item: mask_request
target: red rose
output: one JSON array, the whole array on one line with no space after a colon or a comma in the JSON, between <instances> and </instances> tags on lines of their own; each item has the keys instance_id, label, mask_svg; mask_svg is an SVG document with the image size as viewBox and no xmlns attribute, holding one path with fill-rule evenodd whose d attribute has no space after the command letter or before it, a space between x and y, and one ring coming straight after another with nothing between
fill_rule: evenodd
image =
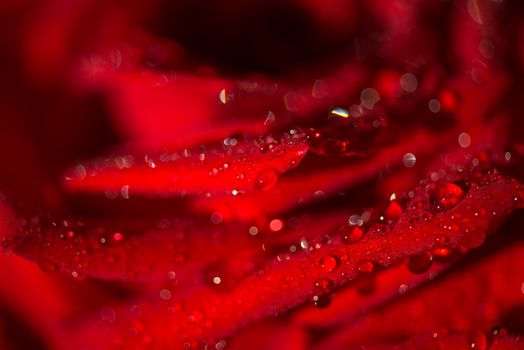
<instances>
[{"instance_id":1,"label":"red rose","mask_svg":"<svg viewBox=\"0 0 524 350\"><path fill-rule=\"evenodd\" d=\"M132 2L123 7L99 1L69 2L56 0L41 4L28 1L2 3L2 108L0 150L4 166L0 172L2 245L0 299L0 347L10 349L303 349L390 348L501 349L522 347L524 271L520 266L524 245L518 233L524 222L520 208L524 205L522 96L524 15L518 1L321 1L190 2L174 1Z\"/></svg>"}]
</instances>

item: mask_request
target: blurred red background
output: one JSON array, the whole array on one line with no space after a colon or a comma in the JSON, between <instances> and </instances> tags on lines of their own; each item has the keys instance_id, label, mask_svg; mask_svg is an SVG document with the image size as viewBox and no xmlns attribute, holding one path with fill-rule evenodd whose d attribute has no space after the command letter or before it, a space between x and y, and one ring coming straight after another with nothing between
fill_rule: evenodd
<instances>
[{"instance_id":1,"label":"blurred red background","mask_svg":"<svg viewBox=\"0 0 524 350\"><path fill-rule=\"evenodd\" d=\"M371 284L366 275L353 284L340 272L328 286L335 291L327 308L317 309L319 294L290 277L289 285L276 285L317 259L309 250L316 242L326 248L343 246L338 232L353 214L371 213L365 227L378 217L379 226L410 219L411 190L445 178L449 181L475 183L476 168L522 180L524 147L523 99L524 37L524 7L516 0L401 0L185 1L4 0L0 5L0 189L4 194L2 235L5 253L0 260L0 349L213 348L276 349L388 348L398 344L410 348L512 348L522 333L524 274L519 264L524 252L518 233L522 226L522 212L510 213L521 202L498 206L504 199L522 196L522 187L491 186L486 197L506 218L478 219L497 234L474 252L452 240L444 249L462 249L458 264L453 258L416 276L401 263L380 271ZM245 314L214 319L183 308L186 299L206 310L206 296L220 304L215 309L238 310L225 304L248 286L260 307L236 306ZM276 299L255 281L265 271L270 277L275 261L292 260L275 274L274 287L289 291ZM430 265L437 253L421 244L403 257L431 254ZM178 316L203 321L202 329L180 324ZM458 214L473 215L472 207L457 207ZM118 165L128 154L137 166ZM446 187L461 201L461 189ZM110 235L114 241L107 251L103 246ZM350 256L346 270L358 268ZM159 165L166 156L174 167ZM346 264L339 256L332 265ZM63 242L70 231L72 244ZM469 230L465 222L458 236ZM207 176L217 168L218 178ZM431 343L438 332L440 344ZM78 185L67 177L80 177ZM440 293L454 295L438 300Z\"/></svg>"}]
</instances>

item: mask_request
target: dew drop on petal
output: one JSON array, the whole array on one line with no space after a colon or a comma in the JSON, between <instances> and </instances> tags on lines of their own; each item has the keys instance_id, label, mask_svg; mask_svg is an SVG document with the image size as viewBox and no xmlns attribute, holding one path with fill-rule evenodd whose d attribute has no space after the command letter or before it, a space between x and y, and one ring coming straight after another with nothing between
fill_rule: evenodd
<instances>
[{"instance_id":1,"label":"dew drop on petal","mask_svg":"<svg viewBox=\"0 0 524 350\"><path fill-rule=\"evenodd\" d=\"M270 221L269 226L270 230L274 232L278 232L278 231L282 230L283 226L283 224L282 220L278 219L274 219Z\"/></svg>"},{"instance_id":2,"label":"dew drop on petal","mask_svg":"<svg viewBox=\"0 0 524 350\"><path fill-rule=\"evenodd\" d=\"M219 99L222 104L226 104L227 102L227 96L226 89L222 89L219 93Z\"/></svg>"},{"instance_id":3,"label":"dew drop on petal","mask_svg":"<svg viewBox=\"0 0 524 350\"><path fill-rule=\"evenodd\" d=\"M259 190L264 191L266 191L274 187L278 180L279 175L276 170L269 168L271 169L266 169L260 172L256 177L254 187Z\"/></svg>"},{"instance_id":4,"label":"dew drop on petal","mask_svg":"<svg viewBox=\"0 0 524 350\"><path fill-rule=\"evenodd\" d=\"M306 238L301 238L300 243L300 247L304 250L310 249L309 248L309 244Z\"/></svg>"},{"instance_id":5,"label":"dew drop on petal","mask_svg":"<svg viewBox=\"0 0 524 350\"><path fill-rule=\"evenodd\" d=\"M466 148L470 146L471 144L471 138L469 134L465 132L462 132L458 137L458 142L459 144L462 148Z\"/></svg>"},{"instance_id":6,"label":"dew drop on petal","mask_svg":"<svg viewBox=\"0 0 524 350\"><path fill-rule=\"evenodd\" d=\"M431 200L433 204L440 208L444 209L448 209L453 207L460 202L464 195L464 192L461 187L453 183L449 182L441 185L437 187L432 191L431 196Z\"/></svg>"},{"instance_id":7,"label":"dew drop on petal","mask_svg":"<svg viewBox=\"0 0 524 350\"><path fill-rule=\"evenodd\" d=\"M46 259L39 259L38 262L37 262L42 271L47 272L52 272L57 270L58 268L58 266L54 263Z\"/></svg>"},{"instance_id":8,"label":"dew drop on petal","mask_svg":"<svg viewBox=\"0 0 524 350\"><path fill-rule=\"evenodd\" d=\"M123 198L125 199L129 199L129 185L125 185L121 187L120 193L122 197Z\"/></svg>"},{"instance_id":9,"label":"dew drop on petal","mask_svg":"<svg viewBox=\"0 0 524 350\"><path fill-rule=\"evenodd\" d=\"M253 226L249 227L248 231L251 236L256 236L259 232L258 228L256 226Z\"/></svg>"},{"instance_id":10,"label":"dew drop on petal","mask_svg":"<svg viewBox=\"0 0 524 350\"><path fill-rule=\"evenodd\" d=\"M270 126L274 124L275 122L276 117L274 113L271 111L269 111L265 120L264 123L265 126Z\"/></svg>"},{"instance_id":11,"label":"dew drop on petal","mask_svg":"<svg viewBox=\"0 0 524 350\"><path fill-rule=\"evenodd\" d=\"M415 166L416 162L416 156L412 153L406 153L403 157L403 163L406 168L411 168Z\"/></svg>"},{"instance_id":12,"label":"dew drop on petal","mask_svg":"<svg viewBox=\"0 0 524 350\"><path fill-rule=\"evenodd\" d=\"M324 308L329 306L331 302L331 296L328 294L324 295L315 295L312 297L312 301L314 306L320 308Z\"/></svg>"},{"instance_id":13,"label":"dew drop on petal","mask_svg":"<svg viewBox=\"0 0 524 350\"><path fill-rule=\"evenodd\" d=\"M360 96L360 100L362 105L369 110L372 110L377 102L379 102L381 98L377 90L372 88L367 88L363 89Z\"/></svg>"},{"instance_id":14,"label":"dew drop on petal","mask_svg":"<svg viewBox=\"0 0 524 350\"><path fill-rule=\"evenodd\" d=\"M337 156L344 155L348 149L349 142L346 140L339 140L331 138L326 138L320 143L318 148L316 148L317 152L322 155L333 156Z\"/></svg>"},{"instance_id":15,"label":"dew drop on petal","mask_svg":"<svg viewBox=\"0 0 524 350\"><path fill-rule=\"evenodd\" d=\"M215 212L211 214L210 219L213 224L217 224L217 225L221 223L223 219L221 214L217 212Z\"/></svg>"},{"instance_id":16,"label":"dew drop on petal","mask_svg":"<svg viewBox=\"0 0 524 350\"><path fill-rule=\"evenodd\" d=\"M189 318L195 322L201 322L204 318L204 316L203 312L198 310L194 310L189 316Z\"/></svg>"},{"instance_id":17,"label":"dew drop on petal","mask_svg":"<svg viewBox=\"0 0 524 350\"><path fill-rule=\"evenodd\" d=\"M406 261L407 266L408 270L415 274L421 274L427 272L431 268L433 259L432 255L428 253L419 254L414 256L409 257Z\"/></svg>"},{"instance_id":18,"label":"dew drop on petal","mask_svg":"<svg viewBox=\"0 0 524 350\"><path fill-rule=\"evenodd\" d=\"M338 265L338 263L339 263L337 258L331 255L327 255L321 259L320 264L324 272L328 273L334 270Z\"/></svg>"},{"instance_id":19,"label":"dew drop on petal","mask_svg":"<svg viewBox=\"0 0 524 350\"><path fill-rule=\"evenodd\" d=\"M356 281L356 288L359 293L363 295L369 295L375 290L375 286L376 282L375 277L372 273L374 270L374 264L370 261L363 260L365 261L361 261L357 264L358 278Z\"/></svg>"},{"instance_id":20,"label":"dew drop on petal","mask_svg":"<svg viewBox=\"0 0 524 350\"><path fill-rule=\"evenodd\" d=\"M157 167L156 163L154 161L150 156L146 154L144 157L144 160L145 162L148 166L149 167L153 169Z\"/></svg>"},{"instance_id":21,"label":"dew drop on petal","mask_svg":"<svg viewBox=\"0 0 524 350\"><path fill-rule=\"evenodd\" d=\"M409 286L405 284L401 284L398 291L400 295L403 295L408 291L409 287Z\"/></svg>"},{"instance_id":22,"label":"dew drop on petal","mask_svg":"<svg viewBox=\"0 0 524 350\"><path fill-rule=\"evenodd\" d=\"M437 113L440 112L441 108L441 104L439 100L437 99L432 99L428 102L428 106L429 110L433 113Z\"/></svg>"},{"instance_id":23,"label":"dew drop on petal","mask_svg":"<svg viewBox=\"0 0 524 350\"><path fill-rule=\"evenodd\" d=\"M401 76L400 81L400 85L402 89L403 90L407 92L413 92L417 89L418 83L417 79L414 75L410 73L406 73Z\"/></svg>"},{"instance_id":24,"label":"dew drop on petal","mask_svg":"<svg viewBox=\"0 0 524 350\"><path fill-rule=\"evenodd\" d=\"M100 310L99 314L102 321L110 323L115 321L116 317L116 314L114 309L108 306L103 306Z\"/></svg>"},{"instance_id":25,"label":"dew drop on petal","mask_svg":"<svg viewBox=\"0 0 524 350\"><path fill-rule=\"evenodd\" d=\"M113 239L115 242L119 242L123 240L124 236L122 233L116 232L113 235Z\"/></svg>"},{"instance_id":26,"label":"dew drop on petal","mask_svg":"<svg viewBox=\"0 0 524 350\"><path fill-rule=\"evenodd\" d=\"M365 260L364 261L360 261L357 266L357 268L358 272L363 273L369 273L373 272L374 268L373 262Z\"/></svg>"},{"instance_id":27,"label":"dew drop on petal","mask_svg":"<svg viewBox=\"0 0 524 350\"><path fill-rule=\"evenodd\" d=\"M171 299L172 295L171 291L168 289L162 289L159 294L161 299L167 301Z\"/></svg>"},{"instance_id":28,"label":"dew drop on petal","mask_svg":"<svg viewBox=\"0 0 524 350\"><path fill-rule=\"evenodd\" d=\"M331 280L327 279L320 279L315 282L315 287L320 289L323 290L328 291L332 289L333 287L333 283Z\"/></svg>"},{"instance_id":29,"label":"dew drop on petal","mask_svg":"<svg viewBox=\"0 0 524 350\"><path fill-rule=\"evenodd\" d=\"M354 243L360 240L364 233L364 231L361 227L355 226L351 226L349 227L345 227L342 229L341 236L341 240L345 243L347 244Z\"/></svg>"},{"instance_id":30,"label":"dew drop on petal","mask_svg":"<svg viewBox=\"0 0 524 350\"><path fill-rule=\"evenodd\" d=\"M356 226L362 226L364 222L362 216L355 214L350 216L348 221L349 225Z\"/></svg>"},{"instance_id":31,"label":"dew drop on petal","mask_svg":"<svg viewBox=\"0 0 524 350\"><path fill-rule=\"evenodd\" d=\"M215 345L215 349L220 350L226 349L225 348L227 344L225 340L222 340L218 341Z\"/></svg>"},{"instance_id":32,"label":"dew drop on petal","mask_svg":"<svg viewBox=\"0 0 524 350\"><path fill-rule=\"evenodd\" d=\"M393 201L389 202L384 212L384 216L387 221L389 221L393 222L397 220L402 216L403 210L400 204L396 201Z\"/></svg>"},{"instance_id":33,"label":"dew drop on petal","mask_svg":"<svg viewBox=\"0 0 524 350\"><path fill-rule=\"evenodd\" d=\"M87 171L84 165L77 165L69 176L66 176L66 179L70 179L81 180L85 179L86 175L87 175Z\"/></svg>"},{"instance_id":34,"label":"dew drop on petal","mask_svg":"<svg viewBox=\"0 0 524 350\"><path fill-rule=\"evenodd\" d=\"M475 350L484 350L488 349L488 341L484 332L480 331L473 331L468 335L469 341L469 348Z\"/></svg>"}]
</instances>

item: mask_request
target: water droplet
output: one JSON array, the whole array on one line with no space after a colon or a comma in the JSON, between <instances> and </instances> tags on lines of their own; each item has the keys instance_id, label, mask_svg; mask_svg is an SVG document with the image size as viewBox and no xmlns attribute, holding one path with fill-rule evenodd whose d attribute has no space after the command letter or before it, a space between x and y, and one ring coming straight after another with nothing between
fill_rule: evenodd
<instances>
[{"instance_id":1,"label":"water droplet","mask_svg":"<svg viewBox=\"0 0 524 350\"><path fill-rule=\"evenodd\" d=\"M227 94L226 89L222 89L219 93L219 99L222 104L226 104L227 102Z\"/></svg>"},{"instance_id":2,"label":"water droplet","mask_svg":"<svg viewBox=\"0 0 524 350\"><path fill-rule=\"evenodd\" d=\"M213 212L215 213L212 213L210 219L212 223L217 225L221 223L223 219L221 214L217 212Z\"/></svg>"},{"instance_id":3,"label":"water droplet","mask_svg":"<svg viewBox=\"0 0 524 350\"><path fill-rule=\"evenodd\" d=\"M339 262L337 258L331 255L326 255L328 256L323 257L320 262L322 268L324 272L328 273L332 271L337 267Z\"/></svg>"},{"instance_id":4,"label":"water droplet","mask_svg":"<svg viewBox=\"0 0 524 350\"><path fill-rule=\"evenodd\" d=\"M464 132L462 132L458 137L458 141L459 145L463 148L466 148L470 146L471 144L471 137L468 133Z\"/></svg>"},{"instance_id":5,"label":"water droplet","mask_svg":"<svg viewBox=\"0 0 524 350\"><path fill-rule=\"evenodd\" d=\"M314 306L320 308L325 308L329 306L331 302L331 296L328 294L324 294L326 295L315 295L312 297L312 301Z\"/></svg>"},{"instance_id":6,"label":"water droplet","mask_svg":"<svg viewBox=\"0 0 524 350\"><path fill-rule=\"evenodd\" d=\"M348 226L344 227L343 226L341 238L343 242L347 244L354 243L360 240L364 233L364 231L361 227L355 226L351 226L347 227Z\"/></svg>"},{"instance_id":7,"label":"water droplet","mask_svg":"<svg viewBox=\"0 0 524 350\"><path fill-rule=\"evenodd\" d=\"M159 294L161 299L167 301L171 299L172 298L172 294L170 290L168 289L162 289Z\"/></svg>"},{"instance_id":8,"label":"water droplet","mask_svg":"<svg viewBox=\"0 0 524 350\"><path fill-rule=\"evenodd\" d=\"M488 344L486 335L481 331L473 331L469 336L469 346L471 349L478 350L485 350L488 348Z\"/></svg>"},{"instance_id":9,"label":"water droplet","mask_svg":"<svg viewBox=\"0 0 524 350\"><path fill-rule=\"evenodd\" d=\"M274 187L278 180L279 175L276 170L272 169L266 169L262 171L256 176L254 187L259 190L264 191L266 191Z\"/></svg>"},{"instance_id":10,"label":"water droplet","mask_svg":"<svg viewBox=\"0 0 524 350\"><path fill-rule=\"evenodd\" d=\"M504 328L500 326L496 326L492 328L490 332L493 336L498 336L502 337L507 336L508 332L507 329Z\"/></svg>"},{"instance_id":11,"label":"water droplet","mask_svg":"<svg viewBox=\"0 0 524 350\"><path fill-rule=\"evenodd\" d=\"M373 292L375 288L375 278L373 274L374 268L374 264L370 261L363 260L365 261L361 261L357 264L358 278L356 281L356 288L359 293L363 295L367 295Z\"/></svg>"},{"instance_id":12,"label":"water droplet","mask_svg":"<svg viewBox=\"0 0 524 350\"><path fill-rule=\"evenodd\" d=\"M402 89L403 90L410 93L415 91L417 89L418 83L417 79L414 75L410 73L406 73L401 76L400 81L400 85Z\"/></svg>"},{"instance_id":13,"label":"water droplet","mask_svg":"<svg viewBox=\"0 0 524 350\"><path fill-rule=\"evenodd\" d=\"M222 340L218 341L215 345L215 349L220 350L226 349L225 348L227 344L225 340Z\"/></svg>"},{"instance_id":14,"label":"water droplet","mask_svg":"<svg viewBox=\"0 0 524 350\"><path fill-rule=\"evenodd\" d=\"M356 226L362 226L364 222L362 216L354 214L350 216L348 221L349 225Z\"/></svg>"},{"instance_id":15,"label":"water droplet","mask_svg":"<svg viewBox=\"0 0 524 350\"><path fill-rule=\"evenodd\" d=\"M411 168L415 166L416 162L416 156L412 153L406 153L403 157L403 163L406 168Z\"/></svg>"},{"instance_id":16,"label":"water droplet","mask_svg":"<svg viewBox=\"0 0 524 350\"><path fill-rule=\"evenodd\" d=\"M274 113L271 111L269 111L265 120L264 123L265 126L270 126L274 124L275 122L276 117Z\"/></svg>"},{"instance_id":17,"label":"water droplet","mask_svg":"<svg viewBox=\"0 0 524 350\"><path fill-rule=\"evenodd\" d=\"M409 257L406 261L407 267L412 273L417 274L421 274L427 272L431 268L433 259L432 255L428 253L424 253Z\"/></svg>"},{"instance_id":18,"label":"water droplet","mask_svg":"<svg viewBox=\"0 0 524 350\"><path fill-rule=\"evenodd\" d=\"M153 169L157 166L153 159L148 155L146 154L144 157L145 162L149 167Z\"/></svg>"},{"instance_id":19,"label":"water droplet","mask_svg":"<svg viewBox=\"0 0 524 350\"><path fill-rule=\"evenodd\" d=\"M409 290L409 286L405 284L401 284L398 291L400 295L404 295Z\"/></svg>"},{"instance_id":20,"label":"water droplet","mask_svg":"<svg viewBox=\"0 0 524 350\"><path fill-rule=\"evenodd\" d=\"M319 155L328 156L341 156L346 154L349 146L349 141L344 139L338 139L327 136L319 132L317 132L310 136L311 146L311 150L315 153Z\"/></svg>"},{"instance_id":21,"label":"water droplet","mask_svg":"<svg viewBox=\"0 0 524 350\"><path fill-rule=\"evenodd\" d=\"M176 277L176 273L173 271L168 271L167 276L168 274L168 279L170 280L174 280Z\"/></svg>"},{"instance_id":22,"label":"water droplet","mask_svg":"<svg viewBox=\"0 0 524 350\"><path fill-rule=\"evenodd\" d=\"M303 250L307 250L309 248L309 244L306 238L301 238L300 242L300 246Z\"/></svg>"},{"instance_id":23,"label":"water droplet","mask_svg":"<svg viewBox=\"0 0 524 350\"><path fill-rule=\"evenodd\" d=\"M110 322L114 322L116 318L116 314L113 308L107 306L103 306L100 310L100 317L102 321L112 323Z\"/></svg>"},{"instance_id":24,"label":"water droplet","mask_svg":"<svg viewBox=\"0 0 524 350\"><path fill-rule=\"evenodd\" d=\"M403 212L403 209L400 204L396 201L392 201L390 202L389 202L384 212L384 217L385 221L390 222L394 222L398 220L401 216Z\"/></svg>"},{"instance_id":25,"label":"water droplet","mask_svg":"<svg viewBox=\"0 0 524 350\"><path fill-rule=\"evenodd\" d=\"M121 187L120 193L122 197L123 198L125 199L129 199L129 185L125 185Z\"/></svg>"},{"instance_id":26,"label":"water droplet","mask_svg":"<svg viewBox=\"0 0 524 350\"><path fill-rule=\"evenodd\" d=\"M349 112L345 109L337 107L337 108L332 109L330 113L335 116L343 118L348 118L349 116Z\"/></svg>"},{"instance_id":27,"label":"water droplet","mask_svg":"<svg viewBox=\"0 0 524 350\"><path fill-rule=\"evenodd\" d=\"M458 249L440 248L432 251L431 255L433 256L433 261L435 261L441 263L448 263L452 261L458 260L462 255L461 251Z\"/></svg>"},{"instance_id":28,"label":"water droplet","mask_svg":"<svg viewBox=\"0 0 524 350\"><path fill-rule=\"evenodd\" d=\"M432 113L436 113L440 112L441 108L441 104L439 100L434 98L435 99L431 99L428 103L428 107L429 109Z\"/></svg>"},{"instance_id":29,"label":"water droplet","mask_svg":"<svg viewBox=\"0 0 524 350\"><path fill-rule=\"evenodd\" d=\"M453 207L460 202L464 195L464 192L461 187L453 183L449 182L441 185L437 187L432 191L431 196L431 202L439 208L445 209L449 209Z\"/></svg>"},{"instance_id":30,"label":"water droplet","mask_svg":"<svg viewBox=\"0 0 524 350\"><path fill-rule=\"evenodd\" d=\"M274 232L278 232L278 231L282 230L283 226L283 224L282 220L278 219L274 219L270 221L269 226L270 230Z\"/></svg>"},{"instance_id":31,"label":"water droplet","mask_svg":"<svg viewBox=\"0 0 524 350\"><path fill-rule=\"evenodd\" d=\"M316 200L321 200L325 198L325 193L323 191L319 190L318 190L313 193L313 198Z\"/></svg>"},{"instance_id":32,"label":"water droplet","mask_svg":"<svg viewBox=\"0 0 524 350\"><path fill-rule=\"evenodd\" d=\"M362 105L369 110L372 110L377 102L380 101L380 96L377 90L372 88L367 88L363 89L360 96L360 100Z\"/></svg>"},{"instance_id":33,"label":"water droplet","mask_svg":"<svg viewBox=\"0 0 524 350\"><path fill-rule=\"evenodd\" d=\"M363 260L365 261L360 261L357 266L357 268L358 272L363 273L372 273L374 269L374 265L371 261Z\"/></svg>"},{"instance_id":34,"label":"water droplet","mask_svg":"<svg viewBox=\"0 0 524 350\"><path fill-rule=\"evenodd\" d=\"M251 226L248 231L251 236L256 236L259 232L258 228L255 226Z\"/></svg>"},{"instance_id":35,"label":"water droplet","mask_svg":"<svg viewBox=\"0 0 524 350\"><path fill-rule=\"evenodd\" d=\"M58 269L58 265L51 261L46 259L39 259L38 262L37 262L42 271L47 272L52 272L57 270Z\"/></svg>"},{"instance_id":36,"label":"water droplet","mask_svg":"<svg viewBox=\"0 0 524 350\"><path fill-rule=\"evenodd\" d=\"M113 235L113 241L118 242L122 241L124 239L124 235L122 233L116 232Z\"/></svg>"},{"instance_id":37,"label":"water droplet","mask_svg":"<svg viewBox=\"0 0 524 350\"><path fill-rule=\"evenodd\" d=\"M70 170L64 177L66 181L75 180L82 180L86 178L87 172L86 168L82 165L77 165L74 169Z\"/></svg>"},{"instance_id":38,"label":"water droplet","mask_svg":"<svg viewBox=\"0 0 524 350\"><path fill-rule=\"evenodd\" d=\"M201 311L197 310L194 310L188 317L188 321L193 322L200 322L203 320L204 316L204 315Z\"/></svg>"},{"instance_id":39,"label":"water droplet","mask_svg":"<svg viewBox=\"0 0 524 350\"><path fill-rule=\"evenodd\" d=\"M315 287L325 291L328 291L332 289L333 287L333 283L331 280L327 279L320 279L315 282Z\"/></svg>"}]
</instances>

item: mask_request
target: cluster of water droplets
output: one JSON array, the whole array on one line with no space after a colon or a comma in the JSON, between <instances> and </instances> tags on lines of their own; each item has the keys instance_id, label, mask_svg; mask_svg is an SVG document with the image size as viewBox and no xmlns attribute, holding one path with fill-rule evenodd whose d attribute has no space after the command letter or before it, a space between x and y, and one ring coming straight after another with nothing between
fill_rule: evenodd
<instances>
[{"instance_id":1,"label":"cluster of water droplets","mask_svg":"<svg viewBox=\"0 0 524 350\"><path fill-rule=\"evenodd\" d=\"M433 217L445 214L460 204L468 192L502 179L495 171L487 170L487 167L481 167L477 164L468 169L460 167L429 174L416 188L411 191L392 195L382 204L373 209L366 209L359 213L351 214L345 224L338 230L338 237L339 241L348 245L357 244L368 235L386 234L399 224L410 227L419 223L429 222ZM404 263L407 269L414 274L424 274L428 272L435 262L442 263L448 263L458 258L466 251L462 247L449 248L448 234L456 234L463 230L463 215L469 215L456 211L441 227L441 235L436 238L435 244L437 248L431 251L423 252L406 258ZM371 293L374 288L374 274L376 270L376 263L370 260L358 261L356 287L360 293L365 294ZM320 260L321 267L324 273L328 274L337 268L341 262L340 257L328 255ZM481 207L471 214L478 217L496 213L487 213ZM313 301L315 305L325 304L319 302L319 295L315 295Z\"/></svg>"},{"instance_id":2,"label":"cluster of water droplets","mask_svg":"<svg viewBox=\"0 0 524 350\"><path fill-rule=\"evenodd\" d=\"M228 178L235 179L238 184L234 185L233 181L227 180L231 184L224 194L237 196L244 193L246 188L252 187L261 191L266 191L274 187L283 171L297 166L305 153L306 133L295 129L276 135L268 134L256 137L244 136L232 136L225 139L220 144L196 147L175 151L165 149L158 152L152 152L141 155L124 154L99 158L89 162L78 164L69 170L64 176L66 188L70 182L74 187L76 183L80 183L91 178L103 177L100 181L117 181L121 182L118 188L107 187L104 194L110 199L121 197L125 199L130 199L130 193L137 193L135 186L139 186L138 193L142 195L140 187L148 189L146 185L136 183L137 179L133 172L140 171L143 177L147 175L143 173L148 169L151 175L156 171L165 178L167 172L172 172L173 185L170 185L168 180L162 180L165 185L151 190L151 195L170 195L174 192L182 195L188 191L195 191L194 186L199 185L191 182L189 190L183 187L185 183L190 184L193 172L198 172L199 176L206 173L211 178L228 172ZM207 188L204 180L198 193L210 195L217 190L212 187ZM125 183L126 179L133 179L131 183ZM88 185L87 189L93 190ZM264 166L265 161L269 164Z\"/></svg>"},{"instance_id":3,"label":"cluster of water droplets","mask_svg":"<svg viewBox=\"0 0 524 350\"><path fill-rule=\"evenodd\" d=\"M369 110L365 108L360 108L353 114L346 110L341 108L334 108L330 113L326 121L319 127L313 127L308 130L308 138L311 151L318 155L325 156L362 156L368 154L370 150L377 147L377 140L381 132L387 127L388 123L385 113L378 108L374 110Z\"/></svg>"}]
</instances>

